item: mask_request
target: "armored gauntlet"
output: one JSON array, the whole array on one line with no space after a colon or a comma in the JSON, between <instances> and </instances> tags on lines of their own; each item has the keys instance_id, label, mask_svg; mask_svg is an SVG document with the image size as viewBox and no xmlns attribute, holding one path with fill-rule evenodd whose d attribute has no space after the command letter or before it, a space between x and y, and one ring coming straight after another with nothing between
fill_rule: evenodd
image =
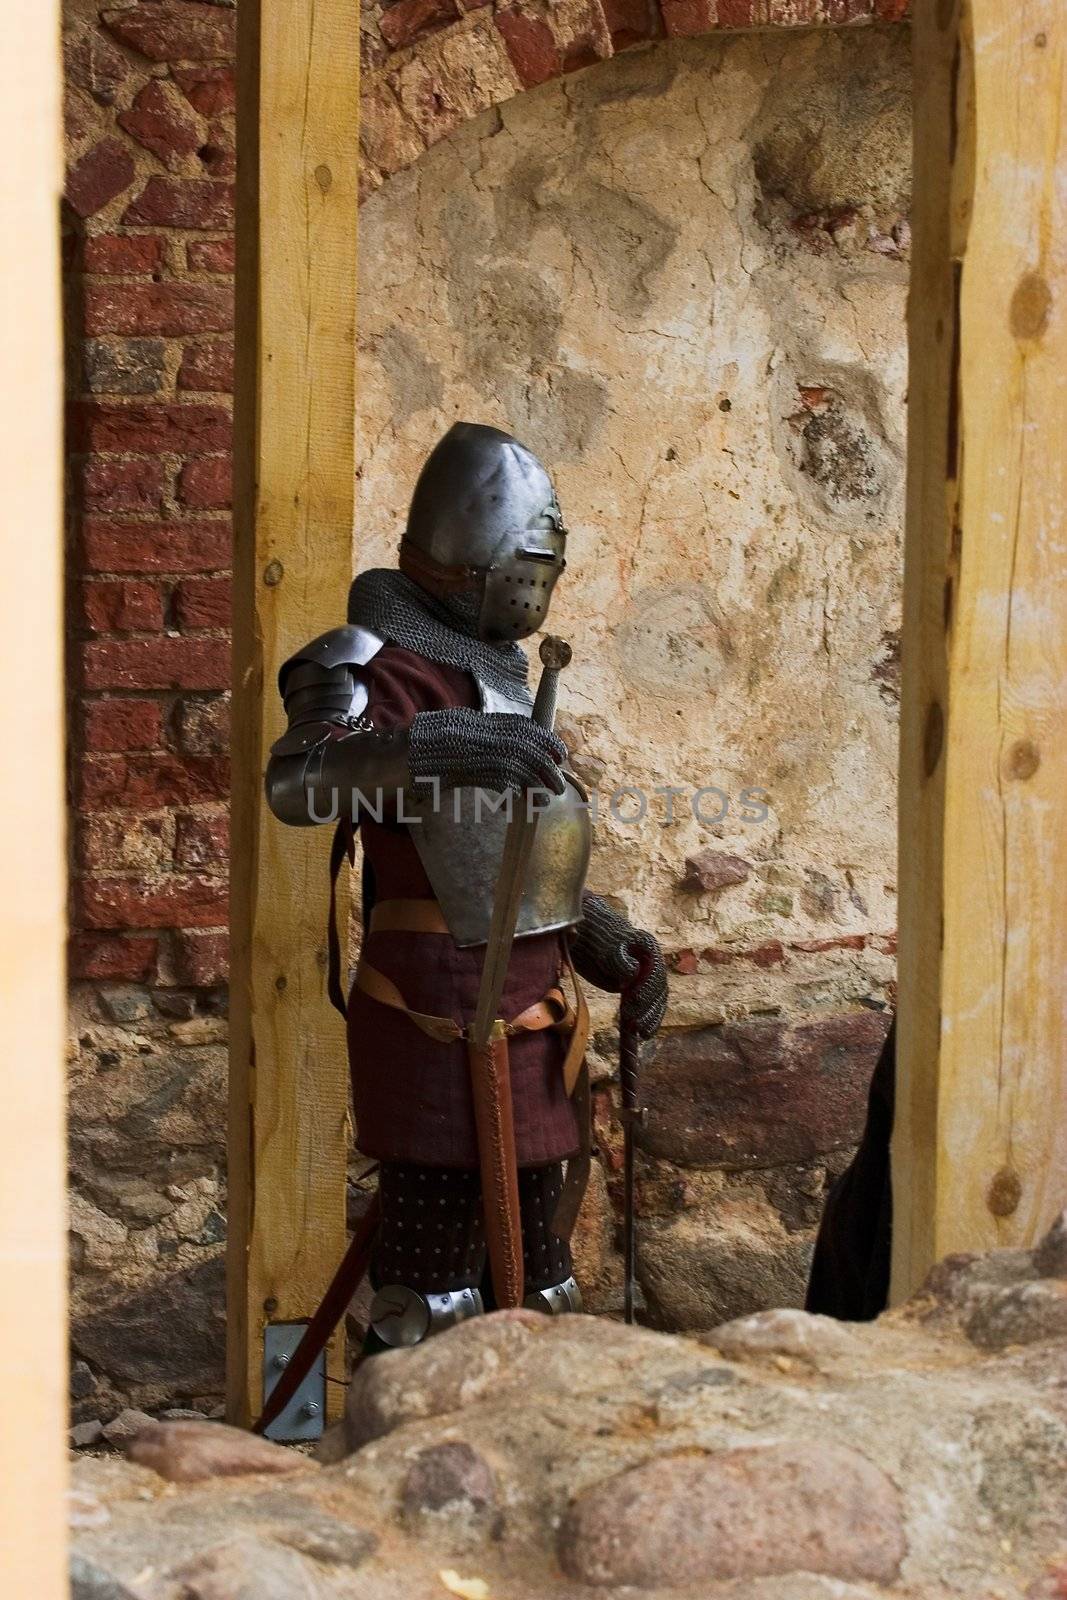
<instances>
[{"instance_id":1,"label":"armored gauntlet","mask_svg":"<svg viewBox=\"0 0 1067 1600\"><path fill-rule=\"evenodd\" d=\"M582 897L583 916L572 937L571 950L576 970L585 980L606 991L623 995L620 1011L623 1024L645 1039L654 1035L662 1022L668 999L666 968L657 941L650 933L637 929L598 896L586 891ZM635 984L644 967L644 976Z\"/></svg>"},{"instance_id":2,"label":"armored gauntlet","mask_svg":"<svg viewBox=\"0 0 1067 1600\"><path fill-rule=\"evenodd\" d=\"M558 737L521 714L479 712L464 708L419 713L413 720L410 735L410 767L413 778L439 777L443 787L471 785L502 793L509 789L544 788L560 795L566 787L561 768L567 749Z\"/></svg>"}]
</instances>

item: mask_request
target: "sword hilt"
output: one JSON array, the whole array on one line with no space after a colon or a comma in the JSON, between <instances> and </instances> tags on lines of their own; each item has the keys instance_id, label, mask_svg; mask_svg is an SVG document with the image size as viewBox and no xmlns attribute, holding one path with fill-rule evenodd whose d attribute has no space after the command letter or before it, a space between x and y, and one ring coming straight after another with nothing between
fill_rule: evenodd
<instances>
[{"instance_id":1,"label":"sword hilt","mask_svg":"<svg viewBox=\"0 0 1067 1600\"><path fill-rule=\"evenodd\" d=\"M547 730L552 730L555 718L559 674L570 662L572 655L571 646L564 639L551 635L546 635L540 645L539 654L543 669L536 693L532 715L532 720Z\"/></svg>"}]
</instances>

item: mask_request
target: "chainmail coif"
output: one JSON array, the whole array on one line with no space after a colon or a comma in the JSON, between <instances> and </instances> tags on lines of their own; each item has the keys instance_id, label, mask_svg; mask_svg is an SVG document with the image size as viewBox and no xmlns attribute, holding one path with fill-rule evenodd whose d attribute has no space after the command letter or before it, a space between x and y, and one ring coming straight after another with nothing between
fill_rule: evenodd
<instances>
[{"instance_id":1,"label":"chainmail coif","mask_svg":"<svg viewBox=\"0 0 1067 1600\"><path fill-rule=\"evenodd\" d=\"M479 681L515 702L533 704L528 684L528 660L516 642L486 642L475 635L481 597L476 594L459 595L446 602L437 599L396 569L372 569L358 575L349 588L348 621L436 663L472 673Z\"/></svg>"}]
</instances>

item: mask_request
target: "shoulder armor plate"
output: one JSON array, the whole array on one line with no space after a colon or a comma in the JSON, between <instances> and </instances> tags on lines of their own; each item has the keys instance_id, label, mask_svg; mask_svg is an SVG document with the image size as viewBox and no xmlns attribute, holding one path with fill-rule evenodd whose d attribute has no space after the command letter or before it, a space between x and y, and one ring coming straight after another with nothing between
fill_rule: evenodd
<instances>
[{"instance_id":1,"label":"shoulder armor plate","mask_svg":"<svg viewBox=\"0 0 1067 1600\"><path fill-rule=\"evenodd\" d=\"M299 663L314 663L328 669L344 666L364 666L382 649L384 641L380 636L361 626L346 624L327 631L305 645L288 658L279 671L279 690L284 694L285 682L289 671Z\"/></svg>"}]
</instances>

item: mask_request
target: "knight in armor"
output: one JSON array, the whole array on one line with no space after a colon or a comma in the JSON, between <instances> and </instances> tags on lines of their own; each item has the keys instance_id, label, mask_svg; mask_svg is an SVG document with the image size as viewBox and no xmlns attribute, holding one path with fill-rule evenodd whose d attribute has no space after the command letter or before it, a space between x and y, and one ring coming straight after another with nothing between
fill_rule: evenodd
<instances>
[{"instance_id":1,"label":"knight in armor","mask_svg":"<svg viewBox=\"0 0 1067 1600\"><path fill-rule=\"evenodd\" d=\"M656 1032L666 1007L666 974L658 944L583 886L589 855L589 811L561 739L532 720L526 656L517 642L541 628L565 560L566 534L552 480L535 456L505 432L460 422L437 444L418 478L396 569L376 569L357 575L348 597L348 623L315 639L285 662L279 677L289 728L272 749L266 788L274 816L296 827L330 821L353 805L362 844L364 940L346 1012L358 1149L378 1162L381 1222L371 1263L374 1297L366 1350L414 1343L493 1304L486 1264L486 1217L465 1033L476 1006L507 816L470 800L537 790L545 795L499 1009L507 1041L526 1305L552 1314L581 1308L568 1239L575 1210L574 1190L588 1166L588 1096L578 977L621 997L622 1021L644 1039Z\"/></svg>"}]
</instances>

